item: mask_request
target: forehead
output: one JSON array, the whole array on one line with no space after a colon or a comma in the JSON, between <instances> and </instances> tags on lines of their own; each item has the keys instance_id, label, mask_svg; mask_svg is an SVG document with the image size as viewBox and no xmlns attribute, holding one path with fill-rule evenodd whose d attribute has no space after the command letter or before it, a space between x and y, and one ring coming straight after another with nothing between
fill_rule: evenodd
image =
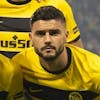
<instances>
[{"instance_id":1,"label":"forehead","mask_svg":"<svg viewBox=\"0 0 100 100\"><path fill-rule=\"evenodd\" d=\"M35 29L40 29L40 30L44 29L49 30L47 29L51 29L64 28L64 26L60 20L41 20L37 21L33 24L32 29L37 30Z\"/></svg>"}]
</instances>

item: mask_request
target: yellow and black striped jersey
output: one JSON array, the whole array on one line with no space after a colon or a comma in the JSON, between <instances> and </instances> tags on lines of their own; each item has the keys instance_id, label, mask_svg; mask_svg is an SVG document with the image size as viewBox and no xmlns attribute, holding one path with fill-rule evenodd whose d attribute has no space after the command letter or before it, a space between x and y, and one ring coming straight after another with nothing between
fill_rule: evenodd
<instances>
[{"instance_id":1,"label":"yellow and black striped jersey","mask_svg":"<svg viewBox=\"0 0 100 100\"><path fill-rule=\"evenodd\" d=\"M80 38L80 33L77 26L73 16L72 10L69 4L64 0L58 0L60 1L54 0L42 0L40 3L35 0L28 0L30 1L24 4L16 4L9 2L11 0L1 0L0 3L0 39L0 51L8 51L7 52L8 53L4 55L10 56L14 55L16 53L23 50L25 48L27 48L31 46L31 44L29 40L28 34L30 31L30 29L29 20L32 15L36 10L38 8L42 6L50 5L54 6L63 12L64 15L66 19L67 23L67 27L66 27L69 32L68 41L66 42L70 42L76 40ZM10 55L9 54L10 51ZM12 55L11 54L12 51Z\"/></svg>"},{"instance_id":2,"label":"yellow and black striped jersey","mask_svg":"<svg viewBox=\"0 0 100 100\"><path fill-rule=\"evenodd\" d=\"M37 100L52 100L50 99L57 100L100 100L100 98L98 99L94 99L100 95L100 57L92 53L81 48L70 45L66 45L66 50L68 54L68 62L65 69L62 70L58 72L51 72L47 70L42 66L41 65L39 60L39 56L35 53L34 48L28 48L22 52L13 57L13 59L12 60L18 64L22 69L22 70L24 77L24 87L27 91L27 93L30 97L31 98L35 98L33 97L39 98L41 98Z\"/></svg>"},{"instance_id":3,"label":"yellow and black striped jersey","mask_svg":"<svg viewBox=\"0 0 100 100\"><path fill-rule=\"evenodd\" d=\"M23 85L22 74L19 68L18 68L14 66L13 67L13 63L11 63L10 59L9 59L5 56L1 54L0 55L0 100L24 100L23 95Z\"/></svg>"}]
</instances>

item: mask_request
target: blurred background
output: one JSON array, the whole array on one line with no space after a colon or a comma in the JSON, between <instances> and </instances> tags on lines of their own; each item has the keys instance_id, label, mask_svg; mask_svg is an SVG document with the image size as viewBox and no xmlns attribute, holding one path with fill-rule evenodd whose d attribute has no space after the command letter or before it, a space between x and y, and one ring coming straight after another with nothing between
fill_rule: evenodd
<instances>
[{"instance_id":1,"label":"blurred background","mask_svg":"<svg viewBox=\"0 0 100 100\"><path fill-rule=\"evenodd\" d=\"M71 6L74 14L75 19L77 23L81 33L81 37L83 41L85 49L89 50L95 53L100 55L100 0L67 0Z\"/></svg>"}]
</instances>

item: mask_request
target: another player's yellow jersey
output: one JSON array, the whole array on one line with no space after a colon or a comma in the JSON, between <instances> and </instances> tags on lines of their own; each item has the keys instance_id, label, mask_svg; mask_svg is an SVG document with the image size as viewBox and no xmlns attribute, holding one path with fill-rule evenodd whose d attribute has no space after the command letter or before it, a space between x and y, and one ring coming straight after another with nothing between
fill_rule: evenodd
<instances>
[{"instance_id":1,"label":"another player's yellow jersey","mask_svg":"<svg viewBox=\"0 0 100 100\"><path fill-rule=\"evenodd\" d=\"M11 61L6 57L0 54L0 100L24 100L23 95L23 85L22 74L19 68L17 70L17 68L15 65L14 67L12 63L11 65Z\"/></svg>"},{"instance_id":2,"label":"another player's yellow jersey","mask_svg":"<svg viewBox=\"0 0 100 100\"><path fill-rule=\"evenodd\" d=\"M65 69L61 71L57 72L50 72L43 68L43 66L41 66L38 55L34 52L34 48L29 48L22 52L16 55L12 60L19 64L19 66L21 66L24 76L24 87L27 91L31 99L32 97L41 98L37 100L100 100L100 98L98 99L94 99L100 95L100 57L83 49L73 46L69 45L66 47L68 54L68 64L67 64ZM35 100L34 98L33 100Z\"/></svg>"},{"instance_id":3,"label":"another player's yellow jersey","mask_svg":"<svg viewBox=\"0 0 100 100\"><path fill-rule=\"evenodd\" d=\"M35 0L31 0L30 2L23 4L19 4L17 5L9 2L7 2L11 0L0 0L0 51L3 51L12 52L12 53L16 51L17 52L22 51L23 49L31 46L31 44L29 40L28 34L30 31L30 29L29 20L32 15L36 10L38 8L42 6L50 5L54 6L62 11L66 18L67 23L67 27L66 27L69 32L68 41L66 42L70 42L80 38L80 33L77 26L73 16L72 10L69 4L64 0L41 0L41 2L40 3Z\"/></svg>"}]
</instances>

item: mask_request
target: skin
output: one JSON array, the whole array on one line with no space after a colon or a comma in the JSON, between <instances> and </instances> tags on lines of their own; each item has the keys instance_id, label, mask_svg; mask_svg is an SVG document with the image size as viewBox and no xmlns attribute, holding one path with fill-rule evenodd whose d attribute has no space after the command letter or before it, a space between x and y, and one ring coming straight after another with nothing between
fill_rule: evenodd
<instances>
[{"instance_id":1,"label":"skin","mask_svg":"<svg viewBox=\"0 0 100 100\"><path fill-rule=\"evenodd\" d=\"M31 40L33 45L36 52L39 56L40 57L40 61L41 65L45 67L48 71L58 71L62 69L66 66L67 62L67 56L66 47L65 49L64 45L66 42L66 40L68 36L68 32L66 31L65 24L64 24L59 20L55 20L51 19L53 20L41 20L37 21L32 25L31 30L31 34L30 32L29 36Z\"/></svg>"}]
</instances>

